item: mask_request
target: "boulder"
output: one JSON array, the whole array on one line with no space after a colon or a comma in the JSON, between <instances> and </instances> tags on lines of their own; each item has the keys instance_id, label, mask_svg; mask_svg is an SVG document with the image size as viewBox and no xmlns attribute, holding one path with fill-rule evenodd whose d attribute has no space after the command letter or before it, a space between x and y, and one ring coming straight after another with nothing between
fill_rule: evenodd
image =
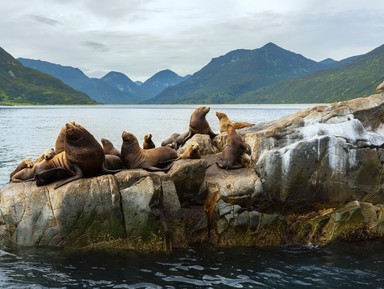
<instances>
[{"instance_id":1,"label":"boulder","mask_svg":"<svg viewBox=\"0 0 384 289\"><path fill-rule=\"evenodd\" d=\"M54 184L37 188L34 182L10 183L0 189L0 245L83 247L108 247L152 251L169 250L208 243L214 246L267 246L287 244L327 244L336 240L363 240L384 237L384 125L384 95L374 95L364 98L312 107L273 121L255 124L251 127L237 130L238 134L251 146L252 154L241 169L226 170L220 168L215 164L220 160L227 136L224 132L211 141L208 136L196 135L189 141L199 142L202 158L197 160L177 160L168 172L150 172L140 169L122 171L116 174L81 179L54 190ZM188 144L179 149L180 154Z\"/></svg>"}]
</instances>

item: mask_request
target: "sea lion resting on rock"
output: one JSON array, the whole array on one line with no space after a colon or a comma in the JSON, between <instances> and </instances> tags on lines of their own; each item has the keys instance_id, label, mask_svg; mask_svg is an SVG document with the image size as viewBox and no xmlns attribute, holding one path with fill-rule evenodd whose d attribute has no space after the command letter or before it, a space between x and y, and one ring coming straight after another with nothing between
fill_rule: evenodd
<instances>
[{"instance_id":1,"label":"sea lion resting on rock","mask_svg":"<svg viewBox=\"0 0 384 289\"><path fill-rule=\"evenodd\" d=\"M184 143L194 135L197 134L208 134L212 140L215 136L218 136L212 130L209 125L205 117L210 110L210 107L204 107L206 106L202 107L199 107L192 113L190 118L188 135L182 141L180 146L184 145Z\"/></svg>"},{"instance_id":2,"label":"sea lion resting on rock","mask_svg":"<svg viewBox=\"0 0 384 289\"><path fill-rule=\"evenodd\" d=\"M170 137L162 141L161 146L165 146L170 145L181 135L178 133L173 133Z\"/></svg>"},{"instance_id":3,"label":"sea lion resting on rock","mask_svg":"<svg viewBox=\"0 0 384 289\"><path fill-rule=\"evenodd\" d=\"M181 146L185 138L188 136L189 132L190 131L187 131L183 133L178 135L174 140L172 143L166 145L169 147L175 150L178 150Z\"/></svg>"},{"instance_id":4,"label":"sea lion resting on rock","mask_svg":"<svg viewBox=\"0 0 384 289\"><path fill-rule=\"evenodd\" d=\"M104 167L109 170L116 170L123 169L123 164L121 160L120 152L116 149L112 143L112 142L107 139L101 137L101 141L103 149L105 156Z\"/></svg>"},{"instance_id":5,"label":"sea lion resting on rock","mask_svg":"<svg viewBox=\"0 0 384 289\"><path fill-rule=\"evenodd\" d=\"M48 170L55 169L55 173L50 175L46 177L46 179L59 178L69 177L74 175L71 166L66 157L65 151L55 155L51 158L43 159L39 161L34 163L32 167L28 167L18 172L11 177L11 181L16 182L27 181L36 179L36 183L39 187L44 181L44 179L37 179L37 175L44 172Z\"/></svg>"},{"instance_id":6,"label":"sea lion resting on rock","mask_svg":"<svg viewBox=\"0 0 384 289\"><path fill-rule=\"evenodd\" d=\"M219 129L220 133L226 132L227 130L227 125L230 124L236 129L239 129L252 126L254 125L247 122L232 122L225 113L221 112L216 112L216 116L218 117L219 121Z\"/></svg>"},{"instance_id":7,"label":"sea lion resting on rock","mask_svg":"<svg viewBox=\"0 0 384 289\"><path fill-rule=\"evenodd\" d=\"M182 159L201 159L201 157L199 149L199 145L198 143L193 141L189 143L187 149L181 154L179 156L177 159L177 160Z\"/></svg>"},{"instance_id":8,"label":"sea lion resting on rock","mask_svg":"<svg viewBox=\"0 0 384 289\"><path fill-rule=\"evenodd\" d=\"M141 148L136 137L132 134L123 130L122 137L123 143L121 149L121 156L124 166L128 169L132 169L141 168L150 171L164 171L169 169L169 166L165 168L161 168L160 166L168 163L178 158L178 156L176 151L168 147L161 147L150 149L145 150Z\"/></svg>"},{"instance_id":9,"label":"sea lion resting on rock","mask_svg":"<svg viewBox=\"0 0 384 289\"><path fill-rule=\"evenodd\" d=\"M234 127L230 123L227 127L227 132L228 134L226 144L223 151L222 156L222 163L216 163L220 168L227 169L235 169L242 168L241 162L241 158L244 152L249 155L251 154L251 149L249 145L243 141L241 137L237 133Z\"/></svg>"},{"instance_id":10,"label":"sea lion resting on rock","mask_svg":"<svg viewBox=\"0 0 384 289\"><path fill-rule=\"evenodd\" d=\"M53 158L56 154L55 150L52 148L45 151L45 152L34 161L33 161L30 159L23 160L10 175L10 179L12 180L12 178L15 174L24 169L29 168L33 168L35 164L36 164L42 161L43 160L48 160ZM18 180L17 176L14 180Z\"/></svg>"},{"instance_id":11,"label":"sea lion resting on rock","mask_svg":"<svg viewBox=\"0 0 384 289\"><path fill-rule=\"evenodd\" d=\"M36 183L38 186L47 184L62 178L67 178L56 185L55 189L68 183L83 177L92 177L100 174L113 173L121 170L116 170L114 171L105 169L104 165L105 157L103 149L94 137L83 126L73 123L66 123L65 140L65 151L56 155L50 160L44 160L36 164L32 169L31 167L32 172L28 171L17 180L26 180L25 177L31 174L36 178ZM19 172L21 175L26 170L29 168Z\"/></svg>"},{"instance_id":12,"label":"sea lion resting on rock","mask_svg":"<svg viewBox=\"0 0 384 289\"><path fill-rule=\"evenodd\" d=\"M119 150L116 149L112 143L112 142L107 139L103 138L101 138L101 142L103 147L103 150L105 155L114 155L120 158L120 154Z\"/></svg>"},{"instance_id":13,"label":"sea lion resting on rock","mask_svg":"<svg viewBox=\"0 0 384 289\"><path fill-rule=\"evenodd\" d=\"M146 134L144 137L143 145L143 149L150 149L155 148L155 145L153 141L152 140L152 134Z\"/></svg>"}]
</instances>

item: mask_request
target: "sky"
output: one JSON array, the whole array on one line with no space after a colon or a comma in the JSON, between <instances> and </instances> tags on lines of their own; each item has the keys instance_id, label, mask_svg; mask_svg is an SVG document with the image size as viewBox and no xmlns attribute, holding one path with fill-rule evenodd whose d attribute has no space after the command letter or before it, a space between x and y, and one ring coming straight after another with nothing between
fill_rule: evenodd
<instances>
[{"instance_id":1,"label":"sky","mask_svg":"<svg viewBox=\"0 0 384 289\"><path fill-rule=\"evenodd\" d=\"M379 0L192 0L59 0L17 0L13 1L2 1L0 8L0 46L13 56L47 61L65 66L71 66L81 69L87 76L100 78L111 71L122 72L134 81L144 81L161 70L170 69L180 75L193 74L209 63L212 58L218 57L236 49L257 49L270 42L274 43L283 48L317 61L329 58L339 60L356 55L364 54L383 44L384 22L384 1Z\"/></svg>"}]
</instances>

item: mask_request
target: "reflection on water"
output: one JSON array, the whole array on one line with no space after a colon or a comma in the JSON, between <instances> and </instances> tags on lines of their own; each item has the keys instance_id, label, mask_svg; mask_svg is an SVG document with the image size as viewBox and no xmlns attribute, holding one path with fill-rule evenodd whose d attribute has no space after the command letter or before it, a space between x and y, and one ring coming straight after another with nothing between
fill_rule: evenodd
<instances>
[{"instance_id":1,"label":"reflection on water","mask_svg":"<svg viewBox=\"0 0 384 289\"><path fill-rule=\"evenodd\" d=\"M21 249L8 252L0 251L0 288L31 288L193 288L306 288L310 286L314 288L383 288L384 276L384 264L383 241L372 241L344 244L337 244L325 248L307 247L291 247L270 249L238 248L228 249L196 248L175 251L170 253L143 254L125 251L99 250L80 251L64 249Z\"/></svg>"}]
</instances>

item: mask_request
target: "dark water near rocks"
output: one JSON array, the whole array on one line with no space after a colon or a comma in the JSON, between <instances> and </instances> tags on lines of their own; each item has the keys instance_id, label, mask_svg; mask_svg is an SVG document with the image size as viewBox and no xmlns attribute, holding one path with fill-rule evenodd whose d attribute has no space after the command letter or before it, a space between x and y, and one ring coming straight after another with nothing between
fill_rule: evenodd
<instances>
[{"instance_id":1,"label":"dark water near rocks","mask_svg":"<svg viewBox=\"0 0 384 289\"><path fill-rule=\"evenodd\" d=\"M146 254L118 251L82 251L58 249L22 249L6 252L0 250L0 288L7 288L384 288L384 241L335 244L325 248L305 247L292 247L269 249L241 248L226 249L194 248L166 253Z\"/></svg>"},{"instance_id":2,"label":"dark water near rocks","mask_svg":"<svg viewBox=\"0 0 384 289\"><path fill-rule=\"evenodd\" d=\"M384 241L378 241L336 244L324 248L308 247L290 247L267 249L251 248L215 249L207 247L175 251L171 253L141 254L133 252L97 250L87 251L45 248L20 248L4 251L0 250L0 288L309 288L384 288ZM95 106L91 107L0 107L0 187L8 181L9 174L20 161L26 158L36 158L46 149L54 146L55 139L60 129L66 122L73 121L83 124L98 140L102 137L110 139L119 149L121 144L121 134L123 130L133 132L141 141L145 133L152 133L156 145L174 132L182 132L188 129L189 116L196 106ZM207 118L213 130L218 131L218 121L215 115L216 110L224 112L234 121L245 121L253 123L276 119L308 106L304 105L212 105Z\"/></svg>"}]
</instances>

